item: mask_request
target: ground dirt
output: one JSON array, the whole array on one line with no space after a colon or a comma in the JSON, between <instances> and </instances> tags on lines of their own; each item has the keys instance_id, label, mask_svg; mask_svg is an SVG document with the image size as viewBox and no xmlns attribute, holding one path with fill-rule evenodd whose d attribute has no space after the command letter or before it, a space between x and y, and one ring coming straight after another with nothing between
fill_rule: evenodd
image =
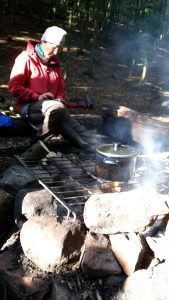
<instances>
[{"instance_id":1,"label":"ground dirt","mask_svg":"<svg viewBox=\"0 0 169 300\"><path fill-rule=\"evenodd\" d=\"M94 74L93 78L84 75L88 62L88 54L89 49L86 48L83 55L77 55L77 50L80 39L78 33L71 34L71 52L69 58L69 71L67 81L67 92L66 99L76 97L83 99L88 95L92 100L94 105L92 109L70 109L75 114L102 114L102 108L104 104L112 103L117 106L122 105L146 114L153 116L168 116L168 108L160 106L162 102L169 99L169 68L167 67L169 58L169 48L167 44L163 45L160 43L152 53L152 62L148 70L145 81L141 82L142 67L133 72L131 65L131 59L128 46L128 37L125 32L113 31L109 37L109 41L102 43L97 48L94 61ZM39 39L45 27L35 21L31 21L22 16L14 18L10 16L1 16L0 21L0 36L0 94L5 100L0 102L0 109L10 115L16 113L9 107L14 107L15 100L8 92L7 86L10 73L15 58L26 45L27 40L32 39ZM69 270L65 273L63 268L60 276L63 281L66 280L79 295L79 299L109 299L111 292L110 288L104 288L102 280L93 280L82 275L80 271L67 274ZM2 158L11 159L14 154L22 153L29 145L31 139L22 137L0 137L0 154ZM20 254L20 248L15 247L16 254L24 266L26 275L35 274L41 277L45 276ZM1 246L6 237L1 232ZM102 298L95 292L101 290ZM76 278L80 278L80 285L80 289ZM25 299L39 299L26 297ZM3 299L16 299L14 298L5 298ZM65 54L63 56L65 61Z\"/></svg>"},{"instance_id":2,"label":"ground dirt","mask_svg":"<svg viewBox=\"0 0 169 300\"><path fill-rule=\"evenodd\" d=\"M160 106L162 102L169 99L169 69L168 65L169 55L169 47L167 43L163 43L159 41L155 49L150 48L149 52L149 57L151 57L151 64L149 62L145 80L141 82L142 66L137 66L132 69L133 60L132 53L133 49L131 45L133 41L126 32L112 29L106 42L100 42L95 53L93 71L93 77L88 77L85 73L88 65L89 57L90 43L88 43L83 55L78 55L77 51L80 41L80 37L77 30L71 33L71 52L69 56L69 65L67 77L67 87L66 100L75 97L83 99L88 95L92 100L94 105L91 110L85 109L70 109L70 112L77 114L102 114L102 108L104 104L113 103L116 107L121 106L125 106L140 112L155 116L168 116L169 112L168 108ZM5 99L4 103L0 100L0 109L5 110L7 114L11 114L10 108L15 114L15 99L9 93L7 87L11 69L13 65L15 57L26 47L26 44L29 39L39 39L46 26L40 24L34 20L32 21L24 16L15 17L2 15L0 22L1 31L0 34L0 55L1 59L0 70L0 93ZM63 58L62 64L64 69L66 59L66 47L61 58ZM15 139L17 147L18 139ZM140 51L136 48L139 56ZM11 141L9 138L9 143L13 143ZM0 144L3 145L3 139Z\"/></svg>"}]
</instances>

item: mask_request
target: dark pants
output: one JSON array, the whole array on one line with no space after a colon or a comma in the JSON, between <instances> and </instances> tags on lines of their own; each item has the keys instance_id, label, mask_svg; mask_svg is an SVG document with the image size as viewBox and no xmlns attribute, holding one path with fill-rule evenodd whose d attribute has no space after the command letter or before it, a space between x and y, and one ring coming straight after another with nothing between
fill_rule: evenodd
<instances>
[{"instance_id":1,"label":"dark pants","mask_svg":"<svg viewBox=\"0 0 169 300\"><path fill-rule=\"evenodd\" d=\"M50 135L56 135L61 134L67 138L75 136L75 139L79 134L79 138L85 135L85 131L78 121L73 118L68 112L63 103L55 100L41 100L43 101L38 101L34 103L28 104L24 106L21 112L21 117L29 122L37 131L37 138L46 141L52 136Z\"/></svg>"}]
</instances>

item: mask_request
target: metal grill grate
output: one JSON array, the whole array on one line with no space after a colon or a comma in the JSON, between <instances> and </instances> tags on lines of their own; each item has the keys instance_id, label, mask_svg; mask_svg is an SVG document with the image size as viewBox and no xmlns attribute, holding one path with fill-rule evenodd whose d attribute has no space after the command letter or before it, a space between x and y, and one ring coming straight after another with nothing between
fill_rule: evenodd
<instances>
[{"instance_id":1,"label":"metal grill grate","mask_svg":"<svg viewBox=\"0 0 169 300\"><path fill-rule=\"evenodd\" d=\"M83 207L86 201L94 192L99 191L99 185L101 181L100 179L96 177L95 170L95 155L89 154L86 158L86 154L80 156L72 153L67 155L65 155L59 152L56 153L50 152L45 158L40 161L23 160L20 156L16 156L19 161L34 177L39 183L42 186L51 193L54 197L67 211L67 217L69 217L71 213L76 219L76 214L77 206Z\"/></svg>"},{"instance_id":2,"label":"metal grill grate","mask_svg":"<svg viewBox=\"0 0 169 300\"><path fill-rule=\"evenodd\" d=\"M73 153L66 154L50 152L47 148L48 153L44 159L38 160L25 160L18 156L16 156L19 161L34 177L39 183L42 186L52 194L55 200L65 208L67 212L67 219L71 214L76 220L76 214L83 211L84 205L87 199L93 194L97 192L107 192L122 191L126 189L130 189L134 187L133 184L141 184L148 181L151 184L155 185L158 190L163 193L168 193L169 189L168 179L169 177L169 153L160 153L157 158L156 156L149 159L142 158L136 169L134 181L126 183L123 188L118 189L118 186L114 191L114 183L98 178L96 174L96 168L95 153L85 153L81 152L77 154ZM153 162L153 166L150 167L150 162Z\"/></svg>"}]
</instances>

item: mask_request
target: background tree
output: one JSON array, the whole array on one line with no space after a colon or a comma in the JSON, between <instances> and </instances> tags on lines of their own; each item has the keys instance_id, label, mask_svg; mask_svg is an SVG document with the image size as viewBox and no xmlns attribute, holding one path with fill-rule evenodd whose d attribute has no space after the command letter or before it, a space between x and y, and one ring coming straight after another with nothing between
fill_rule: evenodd
<instances>
[{"instance_id":1,"label":"background tree","mask_svg":"<svg viewBox=\"0 0 169 300\"><path fill-rule=\"evenodd\" d=\"M147 71L152 62L152 57L151 52L155 51L159 40L168 41L168 36L169 20L168 16L169 12L169 0L86 0L44 0L40 1L26 0L0 0L0 5L1 13L13 18L14 24L18 15L25 15L31 19L37 20L38 24L42 25L42 30L47 26L51 24L56 24L64 26L69 32L69 36L67 42L67 63L65 75L68 79L69 57L71 53L71 40L72 42L71 32L77 32L80 38L79 42L78 53L82 54L86 49L89 53L88 62L86 66L86 74L94 76L94 62L95 52L100 43L106 43L109 39L109 33L117 30L122 32L126 31L129 38L130 59L128 61L130 69L130 74L135 73L140 67L141 75L141 80L145 79Z\"/></svg>"}]
</instances>

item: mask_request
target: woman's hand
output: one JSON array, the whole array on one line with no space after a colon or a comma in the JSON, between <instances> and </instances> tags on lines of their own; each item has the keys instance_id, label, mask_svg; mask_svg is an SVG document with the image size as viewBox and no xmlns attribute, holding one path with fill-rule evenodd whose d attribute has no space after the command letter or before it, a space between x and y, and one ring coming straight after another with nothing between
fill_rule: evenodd
<instances>
[{"instance_id":1,"label":"woman's hand","mask_svg":"<svg viewBox=\"0 0 169 300\"><path fill-rule=\"evenodd\" d=\"M38 98L38 100L53 100L54 99L54 95L50 92L45 93L41 94Z\"/></svg>"}]
</instances>

